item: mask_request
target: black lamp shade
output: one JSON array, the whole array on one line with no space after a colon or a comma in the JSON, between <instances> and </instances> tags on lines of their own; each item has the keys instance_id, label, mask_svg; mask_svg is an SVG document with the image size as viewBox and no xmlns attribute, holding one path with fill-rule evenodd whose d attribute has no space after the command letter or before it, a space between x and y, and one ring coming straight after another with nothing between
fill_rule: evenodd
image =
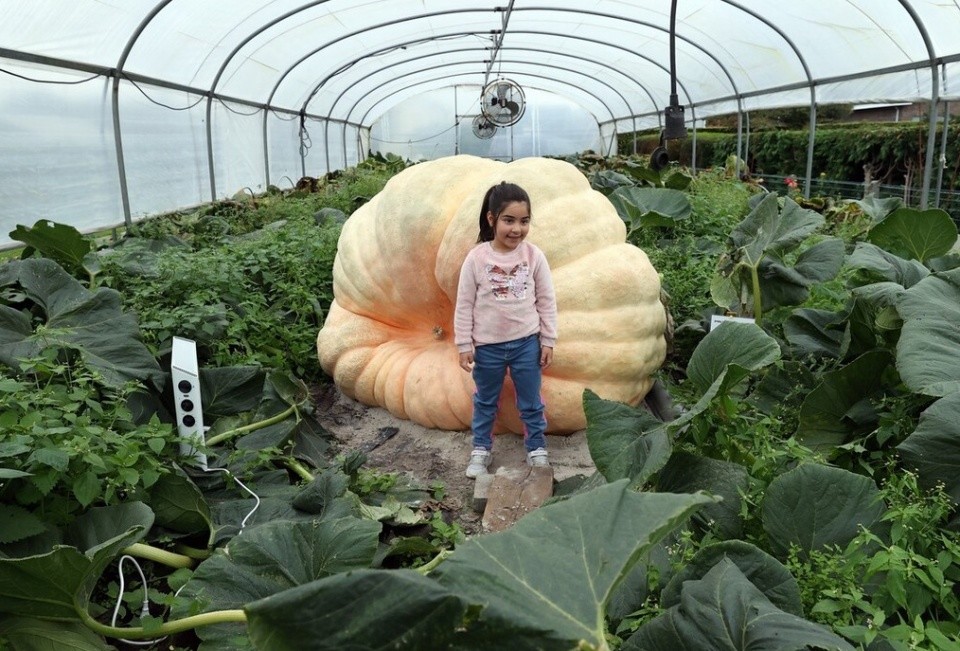
<instances>
[{"instance_id":1,"label":"black lamp shade","mask_svg":"<svg viewBox=\"0 0 960 651\"><path fill-rule=\"evenodd\" d=\"M683 107L677 104L671 104L664 108L664 124L663 139L670 140L684 138L686 137L686 130L684 118L684 111Z\"/></svg>"}]
</instances>

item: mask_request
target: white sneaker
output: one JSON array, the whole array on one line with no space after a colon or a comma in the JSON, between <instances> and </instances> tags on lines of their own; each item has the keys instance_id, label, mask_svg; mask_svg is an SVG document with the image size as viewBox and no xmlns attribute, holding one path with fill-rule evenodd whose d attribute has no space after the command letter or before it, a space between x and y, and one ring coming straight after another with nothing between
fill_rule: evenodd
<instances>
[{"instance_id":1,"label":"white sneaker","mask_svg":"<svg viewBox=\"0 0 960 651\"><path fill-rule=\"evenodd\" d=\"M475 478L482 474L486 474L492 459L491 452L481 448L476 448L471 453L470 459L465 473L468 478Z\"/></svg>"},{"instance_id":2,"label":"white sneaker","mask_svg":"<svg viewBox=\"0 0 960 651\"><path fill-rule=\"evenodd\" d=\"M550 465L548 455L548 451L544 448L539 448L531 451L527 454L527 463L533 467L549 467Z\"/></svg>"}]
</instances>

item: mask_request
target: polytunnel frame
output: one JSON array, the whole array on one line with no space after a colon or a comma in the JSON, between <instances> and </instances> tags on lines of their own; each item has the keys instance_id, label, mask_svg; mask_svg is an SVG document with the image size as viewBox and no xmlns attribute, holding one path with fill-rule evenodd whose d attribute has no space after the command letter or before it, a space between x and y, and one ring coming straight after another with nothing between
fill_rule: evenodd
<instances>
[{"instance_id":1,"label":"polytunnel frame","mask_svg":"<svg viewBox=\"0 0 960 651\"><path fill-rule=\"evenodd\" d=\"M649 62L670 75L670 69L653 58L622 46L587 37L548 31L523 29L510 32L514 34L528 34L566 38L593 43L620 50ZM535 51L554 56L564 56L584 60L611 69L633 81L650 99L658 119L658 123L662 128L662 118L659 106L647 87L616 67L596 59L591 59L556 50L508 46L500 48L506 50ZM328 81L364 59L413 44L428 42L423 39L414 39L369 52L346 63L319 82L300 109L305 111L307 104ZM346 88L335 100L327 111L328 116L343 94L361 81L379 73L386 68L433 56L445 55L463 50L458 49L430 53L395 62L385 67L366 74ZM634 125L634 148L636 144L636 116L645 114L632 113L628 116L612 119L615 133L617 121L631 119ZM435 36L434 39L444 39L452 37L474 35L478 33L470 32L453 32ZM683 83L678 81L693 111L691 119L695 121L695 111L691 97ZM723 70L733 85L732 78L720 62L716 61L717 65ZM598 122L599 127L610 122ZM491 48L474 48L485 51ZM329 168L329 152L326 159ZM347 115L352 114L352 109Z\"/></svg>"},{"instance_id":2,"label":"polytunnel frame","mask_svg":"<svg viewBox=\"0 0 960 651\"><path fill-rule=\"evenodd\" d=\"M476 75L476 71L470 72L448 74L438 77L419 81L394 90L386 96L375 101L364 114L363 119L367 118L372 110L379 104L391 98L392 94L401 92L424 85L457 77ZM577 89L585 95L594 97L612 115L612 111L603 100L581 87L566 80L548 76L531 73L525 73L527 77L549 80L564 86L568 86ZM378 89L372 89L353 105L351 112L356 106L361 101ZM434 86L425 90L442 90L448 86ZM551 89L537 89L553 93ZM508 70L506 74L515 74L515 72ZM459 84L465 86L468 84ZM537 87L527 86L533 88Z\"/></svg>"},{"instance_id":3,"label":"polytunnel frame","mask_svg":"<svg viewBox=\"0 0 960 651\"><path fill-rule=\"evenodd\" d=\"M461 48L439 52L433 52L397 61L370 72L355 80L344 88L329 105L328 116L344 96L358 84L373 76L393 67L436 56L445 55L462 52L489 51L487 47L476 47L472 48ZM535 52L575 59L606 68L625 78L644 92L648 97L653 105L656 106L656 101L645 85L621 70L617 67L595 59L568 53L529 47L503 47L502 51L521 52ZM369 54L354 60L345 65L349 66L373 54ZM321 86L335 75L331 74L321 82ZM351 115L356 106L356 102L352 108L346 115ZM327 151L327 166L329 169L329 151ZM464 84L455 86L454 89L468 85ZM363 98L368 97L370 93L366 93ZM634 118L634 132L636 127L636 122ZM545 91L554 95L554 91ZM488 63L491 59L483 63ZM459 112L455 109L455 114ZM425 69L417 69L421 71Z\"/></svg>"},{"instance_id":4,"label":"polytunnel frame","mask_svg":"<svg viewBox=\"0 0 960 651\"><path fill-rule=\"evenodd\" d=\"M433 70L457 66L476 64L476 61L468 60L466 61L450 61L433 66L426 66L392 77L390 81L393 81ZM431 53L395 62L389 66L401 65L435 56L444 55L462 51L474 51L479 48L465 48L467 49L450 50L440 53ZM628 111L632 109L631 104L621 92L607 82L592 77L587 73L573 71L578 75L585 76L610 89L622 100ZM381 73L385 68L381 68L366 75L345 88L330 104L329 112L333 110L343 96L358 83L370 76ZM567 70L561 66L543 63L533 63L502 58L499 62L514 65L533 65L544 68ZM350 107L345 114L348 120L358 105L386 84L381 84L363 94ZM570 87L579 89L605 107L610 114L614 115L612 109L598 96L570 82ZM607 67L632 80L629 76L614 67L575 55L563 55ZM398 91L394 90L389 92L400 92L416 86L437 81L437 79L431 79L404 87ZM329 168L329 142L325 127L326 163ZM516 48L517 50L534 51L543 51L533 48ZM554 77L546 77L553 81L564 83L561 79ZM344 136L343 141L344 153L346 150L346 139ZM361 119L361 124L369 113L369 109ZM373 106L378 104L383 100L377 100ZM555 95L555 91L545 91ZM599 130L599 119L597 121ZM483 52L484 48L479 49Z\"/></svg>"},{"instance_id":5,"label":"polytunnel frame","mask_svg":"<svg viewBox=\"0 0 960 651\"><path fill-rule=\"evenodd\" d=\"M291 109L271 106L270 101L260 103L216 93L214 86L206 90L150 76L127 72L123 69L130 52L154 17L174 0L161 0L144 18L128 40L116 68L84 63L0 48L0 55L13 60L32 62L51 67L89 72L113 79L112 103L115 143L125 221L130 224L130 210L119 116L119 89L120 79L207 97L209 113L213 99L253 107L264 111L264 153L268 153L269 143L267 125L270 111L293 115L298 115ZM733 92L738 106L738 154L742 135L743 99L747 97L761 97L808 86L811 91L810 111L812 127L808 144L808 189L811 174L810 157L815 136L816 86L834 83L848 79L860 79L880 76L897 71L931 69L931 93L929 101L927 150L924 169L921 205L925 207L929 196L940 99L939 71L945 76L947 63L960 60L960 55L937 57L924 22L909 0L898 0L911 19L921 36L928 55L927 60L814 80L807 69L808 83L793 84L745 93ZM308 8L324 4L331 0L317 0L276 17L245 40L221 65L224 71L238 51L257 34ZM511 0L509 10L538 10L552 12L590 13L623 21L622 16L557 7L513 8ZM722 0L727 4L751 15L779 33L788 42L786 35L766 19L732 0ZM211 172L211 187L216 188L213 172L211 120L207 120L208 162ZM715 104L731 99L727 97L687 103L691 107ZM463 10L482 12L503 12L503 7ZM301 121L306 117L342 122L329 116L323 118L300 112ZM674 35L702 49L697 42L681 34ZM369 126L344 123L344 127L353 126L359 131ZM665 31L661 26L647 24L656 30ZM946 146L947 134L943 133L942 148ZM721 66L720 62L708 50L704 50ZM694 153L696 148L696 133L694 120ZM269 175L269 163L265 161L265 170ZM945 105L944 114L948 116L949 108ZM792 46L796 54L802 58L797 48Z\"/></svg>"},{"instance_id":6,"label":"polytunnel frame","mask_svg":"<svg viewBox=\"0 0 960 651\"><path fill-rule=\"evenodd\" d=\"M405 42L395 43L358 58L341 66L322 80L309 94L301 106L301 111L303 115L309 103L316 94L329 79L350 67L359 60L387 51L391 51L411 44L437 41L454 36L476 35L475 30L434 36L426 39L414 39ZM314 55L340 40L365 33L366 31L426 17L432 17L449 13L461 13L468 10L453 10L442 12L432 12L381 23L345 35L337 41L329 42L306 54L288 68L281 76L270 95L271 100L286 77L298 66ZM629 49L595 39L551 32L544 32L536 30L512 30L510 34L528 34L551 35L563 38L572 38L588 41L623 50L631 54L642 58L662 69L672 78L675 77L671 71L651 58ZM727 78L734 93L739 94L735 80L723 63L707 49L691 39L680 35L675 35L699 50L714 62ZM638 24L656 31L672 33L672 31L651 23L600 12L583 11L574 13L585 13L615 20ZM634 114L623 118L615 118L612 114L609 122L597 123L602 128L603 124L612 123L616 135L616 121L629 118L634 120L639 114ZM685 87L681 84L691 109L695 111L692 99ZM741 149L741 133L738 128L738 142L737 146L738 160ZM656 109L659 124L659 108L651 95L651 101ZM742 106L738 99L738 127ZM555 8L546 11L573 11L575 10ZM522 9L526 10L544 10L541 6ZM343 148L346 152L346 136L344 132ZM435 54L440 55L450 53L446 50ZM695 157L696 142L694 137L693 149ZM501 33L497 30L491 30L491 34ZM497 51L502 46L502 40L497 46ZM329 151L326 158L329 167ZM564 54L558 51L552 54ZM695 121L695 112L691 117ZM305 162L301 168L305 171ZM490 11L486 9L477 11Z\"/></svg>"}]
</instances>

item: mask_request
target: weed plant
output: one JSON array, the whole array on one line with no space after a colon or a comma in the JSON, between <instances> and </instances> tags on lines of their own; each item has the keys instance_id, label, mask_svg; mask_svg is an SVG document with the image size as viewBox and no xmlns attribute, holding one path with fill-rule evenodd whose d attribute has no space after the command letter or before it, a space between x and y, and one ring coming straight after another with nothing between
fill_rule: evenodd
<instances>
[{"instance_id":1,"label":"weed plant","mask_svg":"<svg viewBox=\"0 0 960 651\"><path fill-rule=\"evenodd\" d=\"M128 255L130 241L103 256L99 283L120 291L126 309L137 313L144 341L158 357L168 353L173 335L194 339L214 366L250 365L289 370L306 381L320 381L324 377L316 357L315 340L333 298L332 269L341 224L334 218L316 216L321 207L351 211L371 198L393 174L383 165L370 164L349 170L321 184L317 192L298 191L285 196L275 192L260 198L243 197L214 205L187 215L175 215L139 224L132 232L138 240L156 242L148 253L137 247Z\"/></svg>"}]
</instances>

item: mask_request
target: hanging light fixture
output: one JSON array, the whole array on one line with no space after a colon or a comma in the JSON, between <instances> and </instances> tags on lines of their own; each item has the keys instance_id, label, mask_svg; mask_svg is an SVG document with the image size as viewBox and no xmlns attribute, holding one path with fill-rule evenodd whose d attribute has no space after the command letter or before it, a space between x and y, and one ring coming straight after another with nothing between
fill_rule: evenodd
<instances>
[{"instance_id":1,"label":"hanging light fixture","mask_svg":"<svg viewBox=\"0 0 960 651\"><path fill-rule=\"evenodd\" d=\"M684 116L684 108L679 104L677 90L675 39L676 31L676 10L677 0L672 0L671 5L669 43L671 90L669 104L664 110L664 123L665 127L662 136L666 140L680 139L686 137L686 130Z\"/></svg>"}]
</instances>

